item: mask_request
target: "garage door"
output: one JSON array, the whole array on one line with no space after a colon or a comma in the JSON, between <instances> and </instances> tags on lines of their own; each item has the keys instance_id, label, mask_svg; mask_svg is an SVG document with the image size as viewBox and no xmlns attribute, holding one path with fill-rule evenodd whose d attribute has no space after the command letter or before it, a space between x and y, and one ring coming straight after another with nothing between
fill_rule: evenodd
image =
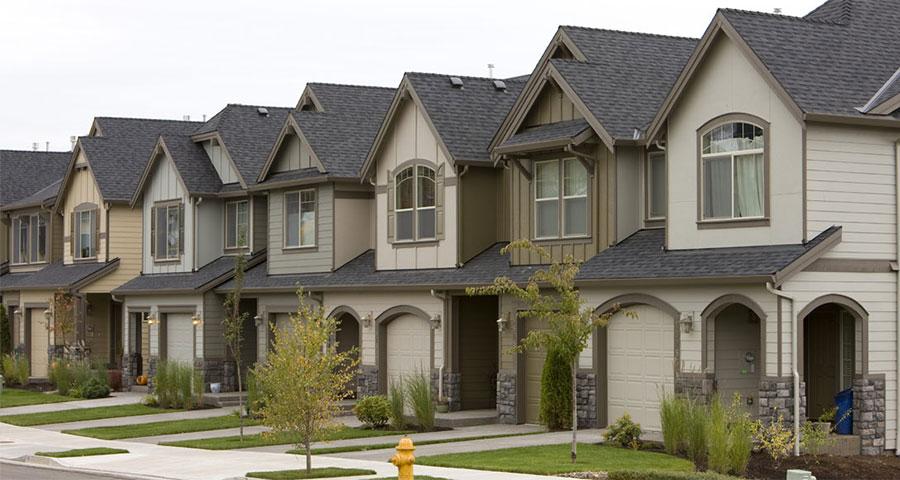
<instances>
[{"instance_id":1,"label":"garage door","mask_svg":"<svg viewBox=\"0 0 900 480\"><path fill-rule=\"evenodd\" d=\"M540 405L541 379L546 353L542 350L528 350L525 354L525 364L526 392L525 419L527 423L540 423ZM527 331L539 329L542 325L540 321L533 319L528 319L525 326Z\"/></svg>"},{"instance_id":2,"label":"garage door","mask_svg":"<svg viewBox=\"0 0 900 480\"><path fill-rule=\"evenodd\" d=\"M170 313L166 315L166 357L168 361L177 361L185 363L192 364L194 356L193 351L193 345L194 339L193 332L192 315L185 313Z\"/></svg>"},{"instance_id":3,"label":"garage door","mask_svg":"<svg viewBox=\"0 0 900 480\"><path fill-rule=\"evenodd\" d=\"M650 306L638 305L626 309L637 314L637 318L630 318L620 313L612 318L607 328L608 376L608 421L612 423L626 412L646 430L660 431L659 408L659 396L662 389L673 391L674 349L674 322L670 315Z\"/></svg>"},{"instance_id":4,"label":"garage door","mask_svg":"<svg viewBox=\"0 0 900 480\"><path fill-rule=\"evenodd\" d=\"M30 334L31 370L31 377L44 378L48 377L48 353L49 343L47 323L44 313L44 309L29 309L31 330Z\"/></svg>"},{"instance_id":5,"label":"garage door","mask_svg":"<svg viewBox=\"0 0 900 480\"><path fill-rule=\"evenodd\" d=\"M386 347L387 372L388 386L394 384L402 377L407 377L419 372L424 372L430 380L430 350L431 336L430 323L414 315L405 314L398 317L387 324L386 331L387 342Z\"/></svg>"}]
</instances>

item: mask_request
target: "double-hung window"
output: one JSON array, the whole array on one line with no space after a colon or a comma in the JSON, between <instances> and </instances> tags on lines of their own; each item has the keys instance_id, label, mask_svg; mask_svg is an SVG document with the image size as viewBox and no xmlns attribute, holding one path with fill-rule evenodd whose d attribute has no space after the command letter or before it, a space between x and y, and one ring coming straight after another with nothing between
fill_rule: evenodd
<instances>
[{"instance_id":1,"label":"double-hung window","mask_svg":"<svg viewBox=\"0 0 900 480\"><path fill-rule=\"evenodd\" d=\"M762 127L748 122L730 122L715 126L703 133L701 147L701 186L702 220L724 220L762 218L765 214L765 146L764 131Z\"/></svg>"},{"instance_id":2,"label":"double-hung window","mask_svg":"<svg viewBox=\"0 0 900 480\"><path fill-rule=\"evenodd\" d=\"M154 207L152 228L153 256L156 261L175 261L179 260L184 250L184 209L182 203L166 203Z\"/></svg>"},{"instance_id":3,"label":"double-hung window","mask_svg":"<svg viewBox=\"0 0 900 480\"><path fill-rule=\"evenodd\" d=\"M227 202L225 210L226 248L231 249L246 248L249 244L249 202L246 200L235 201Z\"/></svg>"},{"instance_id":4,"label":"double-hung window","mask_svg":"<svg viewBox=\"0 0 900 480\"><path fill-rule=\"evenodd\" d=\"M284 246L288 248L313 247L316 245L316 189L304 190L286 193L284 197L285 219Z\"/></svg>"},{"instance_id":5,"label":"double-hung window","mask_svg":"<svg viewBox=\"0 0 900 480\"><path fill-rule=\"evenodd\" d=\"M29 256L28 251L29 242L28 238L29 234L30 216L21 216L13 218L12 239L12 264L23 264L28 263Z\"/></svg>"},{"instance_id":6,"label":"double-hung window","mask_svg":"<svg viewBox=\"0 0 900 480\"><path fill-rule=\"evenodd\" d=\"M647 210L647 220L663 220L666 216L666 201L667 193L666 158L664 152L652 152L647 155L646 170Z\"/></svg>"},{"instance_id":7,"label":"double-hung window","mask_svg":"<svg viewBox=\"0 0 900 480\"><path fill-rule=\"evenodd\" d=\"M398 241L431 240L436 238L436 183L435 170L425 165L418 165L405 168L395 175L396 192L395 199L396 234L394 238Z\"/></svg>"},{"instance_id":8,"label":"double-hung window","mask_svg":"<svg viewBox=\"0 0 900 480\"><path fill-rule=\"evenodd\" d=\"M535 239L548 239L564 237L580 237L588 235L588 174L583 164L576 159L537 161L534 169L535 191Z\"/></svg>"},{"instance_id":9,"label":"double-hung window","mask_svg":"<svg viewBox=\"0 0 900 480\"><path fill-rule=\"evenodd\" d=\"M86 259L96 257L98 226L99 217L98 219L97 209L75 211L73 216L74 224L74 257L77 259Z\"/></svg>"},{"instance_id":10,"label":"double-hung window","mask_svg":"<svg viewBox=\"0 0 900 480\"><path fill-rule=\"evenodd\" d=\"M48 243L48 215L39 213L30 215L25 215L14 217L12 223L12 243L11 247L12 253L11 257L14 264L42 263L47 261Z\"/></svg>"}]
</instances>

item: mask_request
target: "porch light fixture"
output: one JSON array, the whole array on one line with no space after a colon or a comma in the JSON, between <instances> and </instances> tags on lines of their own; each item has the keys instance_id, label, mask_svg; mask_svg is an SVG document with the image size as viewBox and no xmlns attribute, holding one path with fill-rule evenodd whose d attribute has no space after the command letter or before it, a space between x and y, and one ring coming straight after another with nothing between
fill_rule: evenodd
<instances>
[{"instance_id":1,"label":"porch light fixture","mask_svg":"<svg viewBox=\"0 0 900 480\"><path fill-rule=\"evenodd\" d=\"M263 321L262 317L258 314L253 317L255 326L258 328L262 325Z\"/></svg>"},{"instance_id":2,"label":"porch light fixture","mask_svg":"<svg viewBox=\"0 0 900 480\"><path fill-rule=\"evenodd\" d=\"M48 322L51 320L52 316L52 312L50 309L46 309L44 312L44 316L45 318Z\"/></svg>"},{"instance_id":3,"label":"porch light fixture","mask_svg":"<svg viewBox=\"0 0 900 480\"><path fill-rule=\"evenodd\" d=\"M441 315L439 314L435 314L430 320L433 329L436 330L441 328Z\"/></svg>"},{"instance_id":4,"label":"porch light fixture","mask_svg":"<svg viewBox=\"0 0 900 480\"><path fill-rule=\"evenodd\" d=\"M692 332L693 328L693 316L694 316L693 312L681 312L679 323L681 327L683 333L687 334Z\"/></svg>"},{"instance_id":5,"label":"porch light fixture","mask_svg":"<svg viewBox=\"0 0 900 480\"><path fill-rule=\"evenodd\" d=\"M197 315L193 315L191 321L192 319L192 325L197 326L202 324L202 319Z\"/></svg>"},{"instance_id":6,"label":"porch light fixture","mask_svg":"<svg viewBox=\"0 0 900 480\"><path fill-rule=\"evenodd\" d=\"M496 321L498 328L498 332L502 333L505 329L508 322L503 316L500 316Z\"/></svg>"},{"instance_id":7,"label":"porch light fixture","mask_svg":"<svg viewBox=\"0 0 900 480\"><path fill-rule=\"evenodd\" d=\"M365 315L363 319L363 323L366 328L371 328L373 323L373 313L370 311Z\"/></svg>"},{"instance_id":8,"label":"porch light fixture","mask_svg":"<svg viewBox=\"0 0 900 480\"><path fill-rule=\"evenodd\" d=\"M146 323L149 325L153 325L158 323L158 319L156 315L152 313L151 313L147 315L146 319Z\"/></svg>"},{"instance_id":9,"label":"porch light fixture","mask_svg":"<svg viewBox=\"0 0 900 480\"><path fill-rule=\"evenodd\" d=\"M22 312L21 308L17 308L13 311L13 315L17 316L21 316Z\"/></svg>"}]
</instances>

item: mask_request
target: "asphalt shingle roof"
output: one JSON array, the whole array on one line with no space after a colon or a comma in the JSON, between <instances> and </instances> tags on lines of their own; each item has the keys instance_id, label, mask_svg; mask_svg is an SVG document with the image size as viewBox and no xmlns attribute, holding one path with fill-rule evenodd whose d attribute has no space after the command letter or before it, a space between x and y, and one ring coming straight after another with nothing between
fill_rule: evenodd
<instances>
[{"instance_id":1,"label":"asphalt shingle roof","mask_svg":"<svg viewBox=\"0 0 900 480\"><path fill-rule=\"evenodd\" d=\"M268 175L264 181L259 183L263 185L271 184L280 182L306 179L318 177L322 177L324 174L316 167L311 167L302 169L275 173Z\"/></svg>"},{"instance_id":2,"label":"asphalt shingle roof","mask_svg":"<svg viewBox=\"0 0 900 480\"><path fill-rule=\"evenodd\" d=\"M552 123L526 128L518 132L503 143L500 147L507 147L524 145L548 141L570 139L592 127L583 119L576 119L567 121Z\"/></svg>"},{"instance_id":3,"label":"asphalt shingle roof","mask_svg":"<svg viewBox=\"0 0 900 480\"><path fill-rule=\"evenodd\" d=\"M62 179L65 174L66 168L71 158L71 152L44 152L5 150L0 150L0 207L20 201Z\"/></svg>"},{"instance_id":4,"label":"asphalt shingle roof","mask_svg":"<svg viewBox=\"0 0 900 480\"><path fill-rule=\"evenodd\" d=\"M56 181L31 195L12 203L0 207L0 210L12 210L22 208L38 206L44 206L51 205L57 196L62 180L61 178Z\"/></svg>"},{"instance_id":5,"label":"asphalt shingle roof","mask_svg":"<svg viewBox=\"0 0 900 480\"><path fill-rule=\"evenodd\" d=\"M496 89L491 78L460 76L464 84L462 88L452 86L449 79L455 75L422 73L413 72L405 74L408 81L420 99L435 128L455 161L490 163L489 146L492 138L512 106L527 81L527 77L522 76L503 80L506 85L505 91Z\"/></svg>"},{"instance_id":6,"label":"asphalt shingle roof","mask_svg":"<svg viewBox=\"0 0 900 480\"><path fill-rule=\"evenodd\" d=\"M256 106L230 104L191 133L195 135L205 134L215 132L220 136L225 147L245 184L250 186L255 184L266 162L268 155L280 133L286 118L292 109L284 107ZM259 114L259 108L266 108L268 115Z\"/></svg>"},{"instance_id":7,"label":"asphalt shingle roof","mask_svg":"<svg viewBox=\"0 0 900 480\"><path fill-rule=\"evenodd\" d=\"M866 104L900 67L900 0L831 0L804 17L797 17L726 9L720 10L725 19L730 23L803 111L810 113L862 116L857 108Z\"/></svg>"},{"instance_id":8,"label":"asphalt shingle roof","mask_svg":"<svg viewBox=\"0 0 900 480\"><path fill-rule=\"evenodd\" d=\"M804 244L775 245L675 250L665 250L665 229L640 230L616 245L605 250L584 263L577 278L581 280L671 279L771 276L780 271L822 242L840 231L840 227L831 227Z\"/></svg>"},{"instance_id":9,"label":"asphalt shingle roof","mask_svg":"<svg viewBox=\"0 0 900 480\"><path fill-rule=\"evenodd\" d=\"M202 145L194 142L189 134L166 134L161 137L172 158L172 160L187 188L190 194L207 194L220 192L223 185L220 178Z\"/></svg>"},{"instance_id":10,"label":"asphalt shingle roof","mask_svg":"<svg viewBox=\"0 0 900 480\"><path fill-rule=\"evenodd\" d=\"M161 291L201 291L216 286L209 284L234 271L235 263L235 256L223 256L203 266L195 272L164 274L147 274L136 277L113 290L112 294L128 294L132 295L140 293L157 293Z\"/></svg>"},{"instance_id":11,"label":"asphalt shingle roof","mask_svg":"<svg viewBox=\"0 0 900 480\"><path fill-rule=\"evenodd\" d=\"M52 289L72 286L108 268L112 271L119 260L115 259L105 263L97 262L74 263L66 266L60 261L52 263L38 271L27 273L11 273L0 276L0 290L37 289Z\"/></svg>"},{"instance_id":12,"label":"asphalt shingle roof","mask_svg":"<svg viewBox=\"0 0 900 480\"><path fill-rule=\"evenodd\" d=\"M160 135L175 134L188 134L199 126L199 122L168 120L98 117L94 120L100 128L101 136L80 137L79 142L87 158L101 193L105 201L131 201L141 176Z\"/></svg>"}]
</instances>

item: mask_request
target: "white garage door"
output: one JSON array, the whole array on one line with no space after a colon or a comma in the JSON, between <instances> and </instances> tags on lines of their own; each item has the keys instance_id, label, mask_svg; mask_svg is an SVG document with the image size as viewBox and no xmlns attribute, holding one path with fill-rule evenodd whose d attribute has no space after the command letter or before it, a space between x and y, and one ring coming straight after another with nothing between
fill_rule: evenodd
<instances>
[{"instance_id":1,"label":"white garage door","mask_svg":"<svg viewBox=\"0 0 900 480\"><path fill-rule=\"evenodd\" d=\"M388 386L395 384L400 378L423 372L430 378L430 349L431 335L430 326L428 322L414 315L404 314L391 321L386 327L387 331L386 360Z\"/></svg>"},{"instance_id":2,"label":"white garage door","mask_svg":"<svg viewBox=\"0 0 900 480\"><path fill-rule=\"evenodd\" d=\"M644 430L660 431L659 408L659 397L662 389L673 391L674 349L674 323L671 315L647 305L636 305L625 309L637 314L637 318L631 318L620 313L612 318L607 328L608 348L608 420L610 425L627 411Z\"/></svg>"},{"instance_id":3,"label":"white garage door","mask_svg":"<svg viewBox=\"0 0 900 480\"><path fill-rule=\"evenodd\" d=\"M166 315L166 356L168 361L177 361L185 363L192 364L194 356L193 351L193 345L194 339L193 332L192 315L185 313L170 313Z\"/></svg>"},{"instance_id":4,"label":"white garage door","mask_svg":"<svg viewBox=\"0 0 900 480\"><path fill-rule=\"evenodd\" d=\"M48 358L49 342L47 325L47 321L42 308L36 309L29 309L31 330L30 335L31 369L30 373L31 377L44 378L48 377Z\"/></svg>"}]
</instances>

